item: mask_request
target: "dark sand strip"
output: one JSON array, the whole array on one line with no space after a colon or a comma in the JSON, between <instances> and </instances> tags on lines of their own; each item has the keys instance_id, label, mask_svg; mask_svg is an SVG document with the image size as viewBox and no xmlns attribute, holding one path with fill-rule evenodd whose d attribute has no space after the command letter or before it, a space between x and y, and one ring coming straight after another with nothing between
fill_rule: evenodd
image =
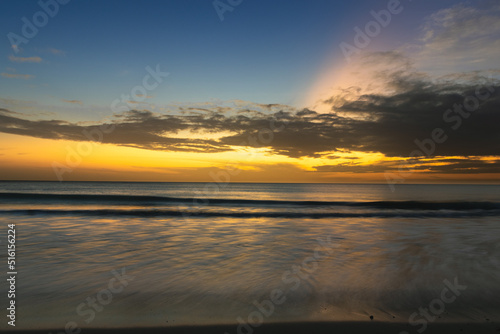
<instances>
[{"instance_id":1,"label":"dark sand strip","mask_svg":"<svg viewBox=\"0 0 500 334\"><path fill-rule=\"evenodd\" d=\"M279 323L264 324L258 327L251 327L249 332L245 327L238 330L237 325L182 326L172 326L157 328L129 328L107 329L82 329L81 334L158 334L162 333L183 334L191 333L196 334L277 334L283 333L286 334L351 334L400 334L401 331L405 331L411 334L418 334L418 330L422 326L412 326L407 323L394 323L371 321L373 322L323 322ZM482 334L491 333L500 334L500 323L484 322L486 323L432 323L421 333L428 334L461 334L465 333L469 334ZM67 332L60 329L55 329L51 330L26 330L0 331L3 333L42 334L62 334Z\"/></svg>"}]
</instances>

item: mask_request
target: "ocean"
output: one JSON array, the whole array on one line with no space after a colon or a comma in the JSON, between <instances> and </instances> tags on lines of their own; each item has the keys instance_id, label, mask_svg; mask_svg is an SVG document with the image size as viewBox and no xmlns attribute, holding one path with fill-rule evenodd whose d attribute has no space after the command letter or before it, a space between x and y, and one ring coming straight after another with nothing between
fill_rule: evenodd
<instances>
[{"instance_id":1,"label":"ocean","mask_svg":"<svg viewBox=\"0 0 500 334\"><path fill-rule=\"evenodd\" d=\"M457 321L475 322L500 321L500 185L397 185L393 193L386 184L129 183L103 182L0 182L0 244L4 245L0 257L7 273L8 224L16 224L15 281L16 329L136 327L223 324L245 325L257 327L259 323L306 321L370 321L374 320L408 322L414 333L424 322ZM9 282L4 279L0 285L3 296L9 289ZM3 320L0 330L12 329Z\"/></svg>"}]
</instances>

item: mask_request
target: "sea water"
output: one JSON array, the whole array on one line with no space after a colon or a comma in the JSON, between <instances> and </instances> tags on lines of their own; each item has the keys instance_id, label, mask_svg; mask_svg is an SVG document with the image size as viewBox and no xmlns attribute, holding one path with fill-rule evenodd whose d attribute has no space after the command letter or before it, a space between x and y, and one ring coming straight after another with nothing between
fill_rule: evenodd
<instances>
[{"instance_id":1,"label":"sea water","mask_svg":"<svg viewBox=\"0 0 500 334\"><path fill-rule=\"evenodd\" d=\"M68 323L79 328L100 327L159 326L259 322L370 320L370 314L377 320L407 322L413 313L413 322L421 318L419 308L428 309L435 321L471 321L500 320L500 185L397 185L394 192L386 185L379 184L134 183L97 182L0 182L0 244L4 245L0 257L7 273L7 224L16 224L16 328L64 328ZM3 279L0 290L6 295L9 287ZM0 329L10 328L4 320Z\"/></svg>"}]
</instances>

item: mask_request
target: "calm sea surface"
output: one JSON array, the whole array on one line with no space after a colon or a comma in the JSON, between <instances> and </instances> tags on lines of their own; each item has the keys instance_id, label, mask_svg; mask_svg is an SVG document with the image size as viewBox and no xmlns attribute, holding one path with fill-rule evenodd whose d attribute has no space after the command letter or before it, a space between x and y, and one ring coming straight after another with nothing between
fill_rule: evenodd
<instances>
[{"instance_id":1,"label":"calm sea surface","mask_svg":"<svg viewBox=\"0 0 500 334\"><path fill-rule=\"evenodd\" d=\"M58 182L0 182L0 244L4 245L0 257L7 273L7 224L16 224L17 241L16 328L62 328L71 321L79 327L163 326L186 324L238 323L238 318L246 322L261 318L266 322L314 320L369 320L371 314L378 320L404 322L421 307L439 311L440 318L434 321L469 321L500 320L500 185L398 185L393 193L387 185L318 184L125 183ZM8 286L5 280L0 281L2 296L7 294ZM6 321L1 321L0 330L8 328Z\"/></svg>"}]
</instances>

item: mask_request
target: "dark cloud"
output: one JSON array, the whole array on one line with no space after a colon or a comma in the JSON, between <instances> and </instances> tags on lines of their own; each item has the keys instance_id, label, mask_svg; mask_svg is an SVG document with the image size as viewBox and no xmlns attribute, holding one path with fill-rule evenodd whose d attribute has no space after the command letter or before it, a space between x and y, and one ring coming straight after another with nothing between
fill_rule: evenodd
<instances>
[{"instance_id":1,"label":"dark cloud","mask_svg":"<svg viewBox=\"0 0 500 334\"><path fill-rule=\"evenodd\" d=\"M474 159L465 160L457 159L446 164L435 164L437 163L427 164L423 163L413 168L415 171L422 170L432 173L462 174L494 173L500 173L500 160L495 160L487 161ZM444 162L447 160L443 159L438 161L438 163Z\"/></svg>"},{"instance_id":2,"label":"dark cloud","mask_svg":"<svg viewBox=\"0 0 500 334\"><path fill-rule=\"evenodd\" d=\"M0 109L0 132L43 138L83 141L88 139L84 133L100 131L102 125L115 127L113 131L103 134L102 142L112 144L154 150L198 152L222 152L232 150L232 146L268 147L274 153L296 158L328 156L337 151L380 152L390 157L406 157L418 147L414 140L427 140L428 148L433 129L440 128L447 137L443 143L433 143L435 149L432 155L441 156L500 156L500 85L477 76L464 75L463 80L458 80L456 76L451 80L431 81L416 73L396 71L383 74L392 94L362 94L358 88L353 87L324 101L332 106L332 113L325 114L306 109L293 111L288 106L255 104L247 103L229 108L216 106L179 108L180 114L160 114L145 110L132 110L115 116L105 124L85 125L59 120L27 120L6 109ZM445 170L452 173L469 167L471 171L498 170L498 163L488 164L481 161L474 161L475 165L463 167L465 163L449 161L447 167L437 166L426 166L432 171ZM462 115L454 111L454 107L478 101L478 106L468 115L465 107ZM186 131L198 135L180 138L179 131ZM379 171L379 168L364 168L368 171ZM220 134L214 138L202 134ZM349 169L356 165L346 165L341 168ZM328 165L317 170L328 170Z\"/></svg>"},{"instance_id":3,"label":"dark cloud","mask_svg":"<svg viewBox=\"0 0 500 334\"><path fill-rule=\"evenodd\" d=\"M390 84L397 91L390 95L361 95L357 99L335 106L335 109L342 112L367 114L366 120L356 121L352 128L353 132L358 135L357 139L351 138L350 143L354 146L346 148L367 151L377 151L389 156L408 156L416 147L415 140L421 141L432 137L431 132L439 127L448 138L442 143L436 143L434 155L464 156L471 155L500 155L500 86L475 82L453 85L448 82L436 83L411 78L406 75L395 74ZM462 108L463 114L454 111ZM469 113L467 109L474 109Z\"/></svg>"},{"instance_id":4,"label":"dark cloud","mask_svg":"<svg viewBox=\"0 0 500 334\"><path fill-rule=\"evenodd\" d=\"M414 165L408 165L401 161L387 161L374 165L359 165L355 163L346 163L334 165L324 165L314 167L319 172L339 172L362 173L377 173L392 172L399 173L424 171L428 173L463 174L496 173L500 173L500 159L495 159L483 160L476 157L474 158L451 159L443 158L436 158L431 161L421 160L417 160Z\"/></svg>"},{"instance_id":5,"label":"dark cloud","mask_svg":"<svg viewBox=\"0 0 500 334\"><path fill-rule=\"evenodd\" d=\"M367 165L345 164L340 164L336 165L329 165L315 166L315 170L319 172L330 172L341 173L345 172L352 173L383 173L391 170L392 168L383 164L381 165Z\"/></svg>"}]
</instances>

